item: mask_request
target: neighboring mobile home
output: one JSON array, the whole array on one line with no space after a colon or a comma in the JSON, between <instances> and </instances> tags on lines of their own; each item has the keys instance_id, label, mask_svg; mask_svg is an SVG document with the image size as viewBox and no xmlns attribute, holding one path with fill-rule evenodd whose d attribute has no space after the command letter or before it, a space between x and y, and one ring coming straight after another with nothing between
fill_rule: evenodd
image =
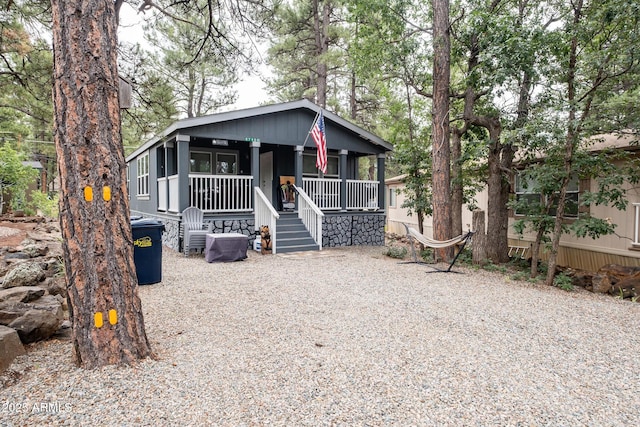
<instances>
[{"instance_id":1,"label":"neighboring mobile home","mask_svg":"<svg viewBox=\"0 0 640 427\"><path fill-rule=\"evenodd\" d=\"M321 109L307 99L181 120L174 123L157 138L147 142L127 157L131 214L160 219L165 225L164 244L177 250L181 248L181 212L192 205L205 211L205 221L212 223L214 232L240 232L252 238L260 225L270 225L274 253L339 246L384 244L384 187L385 155L393 148L389 143L330 112L323 110L328 156L327 172L323 173L316 168L316 146L309 133ZM376 158L377 180L359 180L359 162L372 156ZM283 226L285 220L298 220L304 224L308 236L286 234Z\"/></svg>"},{"instance_id":2,"label":"neighboring mobile home","mask_svg":"<svg viewBox=\"0 0 640 427\"><path fill-rule=\"evenodd\" d=\"M596 240L564 234L561 239L557 265L592 271L596 271L604 265L611 264L634 266L640 265L640 189L627 183L624 187L629 203L626 211L620 211L612 207L604 206L591 206L587 212L582 209L580 213L587 213L598 218L608 218L612 223L617 224L616 234L602 237ZM386 191L388 195L387 218L387 230L399 234L405 234L402 222L417 228L417 217L408 215L408 210L401 207L404 200L404 175L386 180ZM595 152L607 148L613 148L631 151L635 156L640 152L640 147L631 143L631 139L621 139L609 134L588 148ZM513 222L522 217L512 211L510 215L508 237L510 247L530 247L535 237L533 232L520 237L513 230ZM589 180L576 180L575 185L571 188L569 198L574 197L577 202L581 193L588 190L596 192L597 182ZM486 212L487 202L487 194L484 190L476 196L476 204ZM525 193L527 197L533 196L518 186L517 178L512 184L513 198ZM471 223L471 212L463 207L463 229L467 230L467 225ZM424 234L430 237L433 235L430 217L425 218ZM540 258L546 259L548 255L543 251ZM567 216L566 221L571 222L572 218ZM526 257L531 255L525 252Z\"/></svg>"}]
</instances>

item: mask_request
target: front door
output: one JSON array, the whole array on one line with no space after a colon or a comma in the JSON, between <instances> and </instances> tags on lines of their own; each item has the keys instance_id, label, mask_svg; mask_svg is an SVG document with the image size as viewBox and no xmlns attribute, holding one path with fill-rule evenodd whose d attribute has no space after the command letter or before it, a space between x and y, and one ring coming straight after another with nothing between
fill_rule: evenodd
<instances>
[{"instance_id":1,"label":"front door","mask_svg":"<svg viewBox=\"0 0 640 427\"><path fill-rule=\"evenodd\" d=\"M273 201L273 152L268 152L260 154L260 187L261 191L265 194L266 198L271 201L272 205L274 204Z\"/></svg>"}]
</instances>

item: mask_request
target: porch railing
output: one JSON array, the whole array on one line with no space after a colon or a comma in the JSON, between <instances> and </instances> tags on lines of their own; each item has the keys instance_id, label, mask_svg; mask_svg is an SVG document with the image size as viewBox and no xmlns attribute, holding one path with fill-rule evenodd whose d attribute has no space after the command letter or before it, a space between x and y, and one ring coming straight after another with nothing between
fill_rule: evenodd
<instances>
[{"instance_id":1,"label":"porch railing","mask_svg":"<svg viewBox=\"0 0 640 427\"><path fill-rule=\"evenodd\" d=\"M341 201L340 179L303 178L303 189L314 203L322 210L338 210L342 209L340 199ZM359 180L346 180L346 210L375 210L379 208L378 204L379 194L379 181Z\"/></svg>"},{"instance_id":2,"label":"porch railing","mask_svg":"<svg viewBox=\"0 0 640 427\"><path fill-rule=\"evenodd\" d=\"M264 225L268 225L271 238L272 250L273 254L277 253L276 226L279 215L273 207L271 203L264 194L259 187L254 187L255 201L254 220L255 218L255 230L259 231L260 227Z\"/></svg>"},{"instance_id":3,"label":"porch railing","mask_svg":"<svg viewBox=\"0 0 640 427\"><path fill-rule=\"evenodd\" d=\"M190 206L194 206L199 208L206 212L244 212L252 210L251 191L253 178L250 176L209 175L189 174L189 188Z\"/></svg>"},{"instance_id":4,"label":"porch railing","mask_svg":"<svg viewBox=\"0 0 640 427\"><path fill-rule=\"evenodd\" d=\"M157 207L158 211L167 211L168 207L168 195L167 191L168 187L168 177L162 177L157 179L158 206Z\"/></svg>"},{"instance_id":5,"label":"porch railing","mask_svg":"<svg viewBox=\"0 0 640 427\"><path fill-rule=\"evenodd\" d=\"M168 176L169 194L168 207L170 212L179 212L179 184L178 175L173 175L169 177Z\"/></svg>"},{"instance_id":6,"label":"porch railing","mask_svg":"<svg viewBox=\"0 0 640 427\"><path fill-rule=\"evenodd\" d=\"M178 212L178 175L174 175L169 177L162 177L157 179L158 211L169 211Z\"/></svg>"},{"instance_id":7,"label":"porch railing","mask_svg":"<svg viewBox=\"0 0 640 427\"><path fill-rule=\"evenodd\" d=\"M318 245L320 250L322 249L322 219L324 215L320 209L303 189L294 185L295 188L298 194L298 216L302 221L305 226Z\"/></svg>"},{"instance_id":8,"label":"porch railing","mask_svg":"<svg viewBox=\"0 0 640 427\"><path fill-rule=\"evenodd\" d=\"M349 210L359 209L366 210L373 210L378 209L378 189L379 181L348 180L346 181L347 195L347 204L346 208Z\"/></svg>"},{"instance_id":9,"label":"porch railing","mask_svg":"<svg viewBox=\"0 0 640 427\"><path fill-rule=\"evenodd\" d=\"M634 215L635 213L634 234L634 239L632 243L633 247L640 247L640 203L633 203L635 210Z\"/></svg>"},{"instance_id":10,"label":"porch railing","mask_svg":"<svg viewBox=\"0 0 640 427\"><path fill-rule=\"evenodd\" d=\"M302 189L314 203L318 207L322 210L337 210L341 209L340 196L340 187L341 179L303 178L303 184Z\"/></svg>"}]
</instances>

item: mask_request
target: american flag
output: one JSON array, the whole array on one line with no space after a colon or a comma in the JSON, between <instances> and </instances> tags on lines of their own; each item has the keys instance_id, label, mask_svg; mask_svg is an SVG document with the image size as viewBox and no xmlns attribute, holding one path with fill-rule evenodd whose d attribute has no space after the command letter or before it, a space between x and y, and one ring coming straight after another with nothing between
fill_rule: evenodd
<instances>
[{"instance_id":1,"label":"american flag","mask_svg":"<svg viewBox=\"0 0 640 427\"><path fill-rule=\"evenodd\" d=\"M314 125L311 132L311 135L317 146L317 150L316 167L326 174L327 166L327 149L325 131L324 121L322 111L321 111L319 116Z\"/></svg>"}]
</instances>

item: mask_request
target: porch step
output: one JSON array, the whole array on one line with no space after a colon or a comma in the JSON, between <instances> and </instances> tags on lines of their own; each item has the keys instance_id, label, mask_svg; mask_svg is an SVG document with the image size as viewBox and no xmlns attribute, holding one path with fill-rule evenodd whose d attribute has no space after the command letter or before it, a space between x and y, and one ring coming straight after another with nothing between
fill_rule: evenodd
<instances>
[{"instance_id":1,"label":"porch step","mask_svg":"<svg viewBox=\"0 0 640 427\"><path fill-rule=\"evenodd\" d=\"M318 251L319 247L306 229L300 218L298 218L296 213L280 213L280 217L277 221L276 235L277 253L285 253L307 251Z\"/></svg>"}]
</instances>

